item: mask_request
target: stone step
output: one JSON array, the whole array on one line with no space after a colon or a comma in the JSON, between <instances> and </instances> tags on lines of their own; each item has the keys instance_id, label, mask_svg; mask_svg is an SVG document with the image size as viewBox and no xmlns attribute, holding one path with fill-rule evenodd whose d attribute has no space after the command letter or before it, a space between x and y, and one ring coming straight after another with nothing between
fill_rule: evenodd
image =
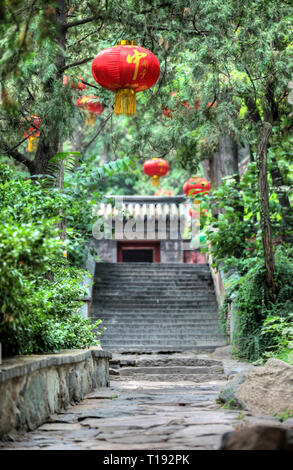
<instances>
[{"instance_id":1,"label":"stone step","mask_svg":"<svg viewBox=\"0 0 293 470\"><path fill-rule=\"evenodd\" d=\"M182 309L170 306L168 307L156 306L149 306L143 307L139 305L136 311L133 307L125 306L114 308L108 306L94 305L92 309L92 316L99 316L103 314L108 315L116 315L122 317L127 314L135 318L140 318L143 316L149 318L156 318L159 313L162 320L171 316L173 318L206 318L210 316L217 317L217 313L215 309L216 306L211 305L207 306L203 305L187 309L187 308Z\"/></svg>"},{"instance_id":2,"label":"stone step","mask_svg":"<svg viewBox=\"0 0 293 470\"><path fill-rule=\"evenodd\" d=\"M103 327L107 328L107 333L104 331L103 335L110 333L114 334L127 335L127 337L136 333L139 334L146 333L146 329L148 335L158 334L162 334L166 335L166 333L173 336L177 334L184 335L182 334L215 335L221 334L221 330L217 324L207 326L199 327L193 325L189 327L190 326L178 326L174 325L170 327L153 327L152 324L146 324L142 326L132 325L122 325L111 323L103 322Z\"/></svg>"},{"instance_id":3,"label":"stone step","mask_svg":"<svg viewBox=\"0 0 293 470\"><path fill-rule=\"evenodd\" d=\"M177 330L183 330L190 329L194 330L201 329L199 330L206 329L210 330L213 329L218 329L219 325L217 321L213 321L202 323L198 321L184 323L180 322L167 323L157 322L146 322L142 323L138 322L130 322L125 323L112 318L110 319L104 319L103 326L114 328L116 332L120 329L127 332L127 328L135 329L136 328L145 331L145 327L155 331L160 330L164 330L168 329L168 331Z\"/></svg>"},{"instance_id":4,"label":"stone step","mask_svg":"<svg viewBox=\"0 0 293 470\"><path fill-rule=\"evenodd\" d=\"M177 282L187 281L192 282L201 282L207 280L211 280L212 278L210 273L184 273L186 274L178 273L148 273L146 274L138 272L137 273L133 272L125 273L121 274L117 273L111 273L109 272L104 274L100 273L94 276L94 281L107 281L111 279L118 281L119 280L133 279L134 282L140 283L144 281L150 281L154 279L160 281L167 280L172 283Z\"/></svg>"},{"instance_id":5,"label":"stone step","mask_svg":"<svg viewBox=\"0 0 293 470\"><path fill-rule=\"evenodd\" d=\"M154 296L150 290L149 295L145 295L127 296L122 293L119 295L104 294L98 295L94 297L96 302L108 302L112 300L112 303L118 302L129 303L137 302L140 300L144 303L152 304L154 303L158 304L160 302L163 304L178 304L180 307L184 304L195 304L199 302L202 304L206 302L209 303L215 301L216 297L214 295L198 296L174 296L170 298L166 297Z\"/></svg>"},{"instance_id":6,"label":"stone step","mask_svg":"<svg viewBox=\"0 0 293 470\"><path fill-rule=\"evenodd\" d=\"M175 289L179 291L189 290L190 288L199 289L206 289L208 290L213 288L213 284L207 280L199 281L184 281L171 282L168 279L164 280L151 280L138 282L135 280L127 279L129 280L116 280L110 279L106 282L96 282L95 285L94 290L105 289L112 287L117 290L122 289L134 290L138 290L142 291L147 289L150 285L155 289L159 290L163 288L171 291Z\"/></svg>"},{"instance_id":7,"label":"stone step","mask_svg":"<svg viewBox=\"0 0 293 470\"><path fill-rule=\"evenodd\" d=\"M167 276L155 276L151 274L148 276L143 276L139 274L128 276L115 276L111 274L106 275L96 276L95 279L97 283L102 283L107 284L111 281L118 283L119 282L126 284L130 279L134 285L140 286L146 282L151 282L155 279L158 283L162 283L166 281L171 285L178 286L182 286L186 281L190 284L200 285L206 282L213 283L211 275L197 276L199 275L193 276L184 277L177 275L173 277Z\"/></svg>"},{"instance_id":8,"label":"stone step","mask_svg":"<svg viewBox=\"0 0 293 470\"><path fill-rule=\"evenodd\" d=\"M195 341L182 341L178 340L168 341L167 339L163 340L135 340L131 341L126 339L127 340L111 339L101 339L101 344L104 349L112 351L118 351L121 349L128 351L159 351L163 350L172 351L179 351L192 350L197 347L200 348L208 346L214 348L224 346L226 346L226 341L217 337L208 341L201 340Z\"/></svg>"},{"instance_id":9,"label":"stone step","mask_svg":"<svg viewBox=\"0 0 293 470\"><path fill-rule=\"evenodd\" d=\"M156 318L146 317L148 318L134 319L130 317L132 316L126 317L119 315L115 316L111 315L107 316L102 314L100 315L92 316L93 320L95 318L102 320L104 324L115 326L115 325L123 327L129 325L140 327L147 327L156 326L155 322ZM174 318L172 323L164 322L164 318L160 318L161 322L157 327L166 329L170 326L171 327L182 328L186 328L189 322L193 322L189 327L194 328L198 325L197 321L200 321L205 317L201 318L192 318L194 317L187 318L183 316L182 317ZM206 327L218 327L220 326L215 316L208 319L208 323L203 325L199 323L199 326Z\"/></svg>"},{"instance_id":10,"label":"stone step","mask_svg":"<svg viewBox=\"0 0 293 470\"><path fill-rule=\"evenodd\" d=\"M150 272L146 273L142 271L137 271L133 270L128 272L126 271L119 273L108 271L96 273L94 276L94 280L105 280L114 279L119 280L132 279L140 282L143 280L150 280L154 279L159 280L168 280L171 282L186 280L191 281L195 281L208 280L212 279L210 272L195 272L191 273L173 272Z\"/></svg>"},{"instance_id":11,"label":"stone step","mask_svg":"<svg viewBox=\"0 0 293 470\"><path fill-rule=\"evenodd\" d=\"M133 374L133 376L126 376L121 378L120 376L113 375L110 376L110 380L117 380L130 381L135 379L136 381L161 382L177 382L175 383L184 382L191 382L196 383L216 381L223 381L225 377L221 374L185 374L187 375L179 374L181 375L175 374L167 374L163 376L155 374Z\"/></svg>"},{"instance_id":12,"label":"stone step","mask_svg":"<svg viewBox=\"0 0 293 470\"><path fill-rule=\"evenodd\" d=\"M216 297L213 291L206 292L202 291L198 292L188 291L184 294L180 293L180 299L178 299L178 292L173 289L171 293L163 291L159 291L155 294L152 290L148 292L132 291L114 290L96 292L96 298L101 300L106 299L108 300L115 297L115 300L119 300L121 298L127 300L148 300L152 301L153 299L172 302L176 300L176 301L180 302L181 300L186 301L193 301L197 300L201 301L213 299Z\"/></svg>"},{"instance_id":13,"label":"stone step","mask_svg":"<svg viewBox=\"0 0 293 470\"><path fill-rule=\"evenodd\" d=\"M168 298L152 297L151 291L149 296L128 297L124 298L122 292L120 297L116 296L106 295L100 297L95 295L95 302L103 302L103 304L113 303L118 302L119 306L122 301L124 305L129 304L130 305L134 303L137 304L139 300L145 305L158 305L159 303L163 305L178 305L181 309L184 305L191 306L199 304L201 305L206 304L215 303L215 296L207 296L206 298L200 297L201 298L194 297L188 298L182 297L178 298L178 296L168 300Z\"/></svg>"},{"instance_id":14,"label":"stone step","mask_svg":"<svg viewBox=\"0 0 293 470\"><path fill-rule=\"evenodd\" d=\"M133 286L129 283L123 285L120 283L116 285L113 283L109 283L109 285L105 286L96 285L93 290L94 295L101 295L113 292L118 293L124 293L125 295L150 292L151 291L153 295L173 295L178 295L183 296L187 294L192 296L197 295L203 295L214 294L214 290L213 286L207 287L205 283L201 286L187 286L186 284L182 287L171 286L167 286L165 283L160 286L156 283L147 285L142 283L141 287Z\"/></svg>"},{"instance_id":15,"label":"stone step","mask_svg":"<svg viewBox=\"0 0 293 470\"><path fill-rule=\"evenodd\" d=\"M144 357L140 358L140 357L132 359L126 358L126 360L123 355L119 359L115 358L109 359L110 367L116 366L120 369L124 367L131 367L135 369L137 367L151 367L180 366L185 366L208 367L217 366L223 370L223 365L221 361L210 359L206 359L195 357L182 357L159 355L150 355L148 358Z\"/></svg>"},{"instance_id":16,"label":"stone step","mask_svg":"<svg viewBox=\"0 0 293 470\"><path fill-rule=\"evenodd\" d=\"M114 319L116 323L121 322L136 321L140 323L146 321L148 325L153 323L155 320L159 320L157 314L153 313L145 313L147 314L140 313L139 315L135 313L131 313L127 314L110 312L102 312L99 309L94 315L92 311L92 318L100 318L106 320L110 319ZM169 320L175 323L183 321L194 321L194 322L203 320L210 321L217 321L217 312L200 313L196 313L184 314L165 314L161 313L159 318L162 323Z\"/></svg>"},{"instance_id":17,"label":"stone step","mask_svg":"<svg viewBox=\"0 0 293 470\"><path fill-rule=\"evenodd\" d=\"M162 354L167 356L168 354L183 353L191 351L197 354L202 354L213 353L218 346L219 345L203 345L188 347L167 347L159 346L155 348L144 346L145 347L138 346L134 347L122 346L109 347L104 345L104 350L112 353L126 356L129 355L137 356L140 355L147 355L151 357L155 354Z\"/></svg>"},{"instance_id":18,"label":"stone step","mask_svg":"<svg viewBox=\"0 0 293 470\"><path fill-rule=\"evenodd\" d=\"M114 313L117 312L123 313L128 312L134 312L145 313L149 312L174 313L187 313L200 312L202 313L210 311L215 311L216 307L216 303L212 301L203 303L198 302L197 304L193 304L187 303L187 305L181 305L176 303L172 304L155 302L153 303L131 303L133 302L125 303L117 303L116 305L112 306L110 302L99 303L95 303L93 307L93 312L97 311L98 312L105 311Z\"/></svg>"},{"instance_id":19,"label":"stone step","mask_svg":"<svg viewBox=\"0 0 293 470\"><path fill-rule=\"evenodd\" d=\"M165 375L167 374L172 375L176 374L180 375L199 374L210 374L214 373L223 374L223 368L217 365L218 366L205 367L201 366L197 367L191 366L176 366L171 365L163 367L158 366L154 367L141 367L143 366L135 367L125 367L119 370L121 377L125 376L129 376L134 374L141 374L145 375L149 374L154 375L154 374L159 375Z\"/></svg>"},{"instance_id":20,"label":"stone step","mask_svg":"<svg viewBox=\"0 0 293 470\"><path fill-rule=\"evenodd\" d=\"M139 275L146 276L150 275L159 276L168 276L171 278L175 274L182 276L210 276L210 269L195 269L187 270L178 268L174 269L169 268L165 269L161 267L156 269L151 268L147 269L144 267L136 268L132 268L124 266L122 269L110 269L108 268L103 270L99 269L96 269L95 276L112 274L117 276L128 275L133 275L133 273L138 273Z\"/></svg>"},{"instance_id":21,"label":"stone step","mask_svg":"<svg viewBox=\"0 0 293 470\"><path fill-rule=\"evenodd\" d=\"M92 309L92 316L98 316L103 315L109 318L113 316L121 319L122 318L136 320L141 321L142 319L153 320L160 318L163 322L168 319L176 320L181 318L182 319L192 320L201 319L217 319L217 312L214 308L210 308L204 307L196 309L195 308L187 310L173 309L164 309L160 308L146 309L141 308L139 313L135 310L130 308L122 309L120 311L112 309L99 306ZM161 315L158 318L158 313Z\"/></svg>"},{"instance_id":22,"label":"stone step","mask_svg":"<svg viewBox=\"0 0 293 470\"><path fill-rule=\"evenodd\" d=\"M97 314L92 316L92 318L97 318L102 320L109 325L119 325L123 327L133 323L134 327L138 322L138 328L141 325L148 327L152 326L156 326L155 322L156 318L155 317L148 316L144 318L141 317L137 318L129 316L117 315L112 314L110 315ZM171 318L173 319L172 324L167 323L167 316L165 323L163 317L160 317L160 322L163 328L172 327L184 327L190 322L194 323L190 326L194 329L197 325L197 321L206 320L209 322L204 325L198 325L200 326L207 327L220 326L217 321L217 316L209 317L205 315L201 317L193 317L187 318L184 314L183 316L173 317Z\"/></svg>"},{"instance_id":23,"label":"stone step","mask_svg":"<svg viewBox=\"0 0 293 470\"><path fill-rule=\"evenodd\" d=\"M147 300L135 299L128 299L123 302L122 299L119 302L114 296L111 304L111 299L101 300L95 298L94 308L101 309L101 308L108 309L113 311L117 310L121 311L126 309L130 309L132 310L136 308L139 312L140 307L144 310L150 309L150 311L154 309L159 310L174 311L178 310L183 312L188 311L198 310L206 307L207 308L211 309L217 305L215 300L211 299L206 300L182 301L160 301L160 299L151 299Z\"/></svg>"},{"instance_id":24,"label":"stone step","mask_svg":"<svg viewBox=\"0 0 293 470\"><path fill-rule=\"evenodd\" d=\"M148 264L144 263L127 262L123 263L97 263L95 268L99 270L102 269L123 270L129 268L129 269L133 268L154 270L156 269L160 270L165 269L171 269L194 270L205 270L203 269L209 270L209 265L204 263L202 264L193 264L171 263L152 263Z\"/></svg>"},{"instance_id":25,"label":"stone step","mask_svg":"<svg viewBox=\"0 0 293 470\"><path fill-rule=\"evenodd\" d=\"M151 324L147 325L147 335L154 335L154 337L165 336L167 331L169 336L176 336L180 337L183 335L187 336L198 335L214 335L218 334L219 330L219 326L203 327L202 328L196 327L169 327L168 329L165 327L154 327L153 328ZM134 335L138 336L146 334L146 330L145 327L138 327L130 325L122 326L110 324L105 322L103 326L107 328L107 333L103 334L122 334L130 337Z\"/></svg>"},{"instance_id":26,"label":"stone step","mask_svg":"<svg viewBox=\"0 0 293 470\"><path fill-rule=\"evenodd\" d=\"M119 333L108 329L103 334L103 339L111 340L115 340L116 337L120 343L120 338L124 341L127 340L146 341L147 343L151 341L155 342L160 341L173 342L173 340L178 341L182 340L191 341L203 341L207 340L216 339L223 336L219 332L209 333L190 333L186 331L174 333L167 331L160 333L155 333L150 336L149 337L148 332L142 331L142 330L138 332L134 331L129 331L122 336L122 338L120 337ZM167 332L167 337L165 336Z\"/></svg>"},{"instance_id":27,"label":"stone step","mask_svg":"<svg viewBox=\"0 0 293 470\"><path fill-rule=\"evenodd\" d=\"M116 343L115 344L103 343L102 344L103 349L112 353L131 354L135 353L138 354L152 354L153 352L157 352L167 354L190 351L200 352L202 353L211 352L218 347L224 346L227 344L218 342L219 343L203 343L183 345L181 344L177 345L171 344L128 344L128 345Z\"/></svg>"}]
</instances>

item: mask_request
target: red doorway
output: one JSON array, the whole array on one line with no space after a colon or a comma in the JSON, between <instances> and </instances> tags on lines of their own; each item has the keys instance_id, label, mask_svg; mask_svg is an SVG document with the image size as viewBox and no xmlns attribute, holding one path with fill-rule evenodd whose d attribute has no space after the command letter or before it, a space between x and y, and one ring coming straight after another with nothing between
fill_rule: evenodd
<instances>
[{"instance_id":1,"label":"red doorway","mask_svg":"<svg viewBox=\"0 0 293 470\"><path fill-rule=\"evenodd\" d=\"M141 262L160 263L160 242L156 241L125 241L121 242L117 242L117 262Z\"/></svg>"}]
</instances>

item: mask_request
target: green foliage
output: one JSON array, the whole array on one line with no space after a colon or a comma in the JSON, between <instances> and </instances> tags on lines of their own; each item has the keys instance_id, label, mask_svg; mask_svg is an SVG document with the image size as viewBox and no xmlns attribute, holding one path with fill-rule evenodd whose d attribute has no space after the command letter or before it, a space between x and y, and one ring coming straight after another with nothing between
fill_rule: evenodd
<instances>
[{"instance_id":1,"label":"green foliage","mask_svg":"<svg viewBox=\"0 0 293 470\"><path fill-rule=\"evenodd\" d=\"M81 304L80 299L84 292L81 286L85 273L79 268L71 266L69 261L64 258L66 243L60 239L56 223L60 221L60 211L67 208L69 198L55 189L47 186L46 180L23 180L14 176L5 165L0 165L0 212L2 223L0 227L0 256L1 260L0 279L0 340L5 355L34 353L56 351L60 349L85 347L96 343L96 334L101 333L100 320L93 326L89 320L85 320L76 313ZM77 202L70 200L69 209L69 218Z\"/></svg>"},{"instance_id":2,"label":"green foliage","mask_svg":"<svg viewBox=\"0 0 293 470\"><path fill-rule=\"evenodd\" d=\"M221 185L204 198L201 207L208 209L208 216L206 220L206 234L211 246L210 251L213 258L214 267L229 271L234 267L241 273L245 272L259 259L263 257L263 250L261 237L260 220L257 186L257 171L255 163L249 163L247 172L240 179L235 175L224 178ZM284 218L285 210L281 205L278 198L278 188L273 188L270 194L270 206L273 240L276 246L286 239L288 235L292 236L293 226L288 226Z\"/></svg>"},{"instance_id":3,"label":"green foliage","mask_svg":"<svg viewBox=\"0 0 293 470\"><path fill-rule=\"evenodd\" d=\"M293 417L293 410L289 410L289 411L278 414L274 414L273 416L278 418L280 422L283 422L287 420L288 419Z\"/></svg>"},{"instance_id":4,"label":"green foliage","mask_svg":"<svg viewBox=\"0 0 293 470\"><path fill-rule=\"evenodd\" d=\"M237 337L234 344L238 349L239 356L251 361L255 361L263 357L268 357L276 354L286 356L291 346L293 329L293 275L292 250L279 247L276 252L276 298L275 303L270 302L269 297L268 290L265 283L265 273L262 259L256 259L253 267L235 283L228 295L231 295L231 291L235 292L237 295L234 301L239 317L239 324L237 328Z\"/></svg>"},{"instance_id":5,"label":"green foliage","mask_svg":"<svg viewBox=\"0 0 293 470\"><path fill-rule=\"evenodd\" d=\"M43 275L26 280L26 288L24 302L28 309L18 318L14 318L14 322L7 322L2 325L0 337L3 347L4 354L25 354L51 352L57 352L61 349L85 348L98 343L96 335L102 333L101 320L92 324L90 320L83 318L76 312L81 305L80 298L83 293L81 286L83 271L79 269L64 265L54 269L54 281L45 279Z\"/></svg>"}]
</instances>

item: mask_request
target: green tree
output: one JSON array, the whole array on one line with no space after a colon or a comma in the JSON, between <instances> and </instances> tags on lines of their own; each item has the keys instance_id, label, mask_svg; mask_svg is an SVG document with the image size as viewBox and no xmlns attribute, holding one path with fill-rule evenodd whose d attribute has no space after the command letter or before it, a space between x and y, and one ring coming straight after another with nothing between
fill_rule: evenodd
<instances>
[{"instance_id":1,"label":"green tree","mask_svg":"<svg viewBox=\"0 0 293 470\"><path fill-rule=\"evenodd\" d=\"M244 5L240 0L194 0L167 2L160 0L128 0L122 4L116 0L92 1L57 0L53 2L27 0L25 6L5 1L1 9L6 18L1 27L2 39L0 44L1 50L2 113L1 121L3 140L1 144L2 153L26 165L32 174L47 173L49 161L75 127L73 91L61 85L64 72L76 71L95 87L91 77L89 63L98 51L124 38L130 38L150 49L157 55L161 64L161 78L152 89L138 95L138 113L132 120L126 119L125 126L130 129L134 139L120 138L119 118L111 118L113 95L99 87L97 92L105 104L107 113L101 123L113 155L145 158L153 155L168 156L171 151L176 151L178 162L192 173L197 170L200 160L215 152L221 136L232 135L237 143L249 145L255 154L258 171L258 186L261 229L266 271L266 281L272 300L275 294L274 279L274 262L269 205L269 186L267 176L267 157L269 146L274 142L281 142L291 129L290 106L287 101L288 83L292 76L291 54L292 48L292 9L289 1L281 0L247 0ZM37 151L32 159L20 149L21 135L27 121L21 120L33 115L40 116L43 123ZM283 174L275 161L273 177L279 181ZM96 129L91 139L103 137L100 129ZM164 107L171 112L172 117L164 117L162 111ZM175 91L179 92L174 96L169 96Z\"/></svg>"}]
</instances>

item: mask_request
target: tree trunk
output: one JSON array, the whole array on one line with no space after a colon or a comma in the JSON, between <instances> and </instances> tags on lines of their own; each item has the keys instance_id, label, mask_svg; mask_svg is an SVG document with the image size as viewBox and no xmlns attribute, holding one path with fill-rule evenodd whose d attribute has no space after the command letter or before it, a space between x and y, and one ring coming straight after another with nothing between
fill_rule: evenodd
<instances>
[{"instance_id":1,"label":"tree trunk","mask_svg":"<svg viewBox=\"0 0 293 470\"><path fill-rule=\"evenodd\" d=\"M258 183L260 214L260 219L262 234L262 242L264 250L265 265L266 271L266 282L269 292L270 300L274 302L275 293L274 270L275 272L272 238L272 233L269 209L269 191L267 175L267 151L272 130L272 126L269 122L264 122L261 129L259 139L257 153Z\"/></svg>"},{"instance_id":2,"label":"tree trunk","mask_svg":"<svg viewBox=\"0 0 293 470\"><path fill-rule=\"evenodd\" d=\"M238 165L238 153L237 144L234 139L232 133L227 135L219 138L219 144L218 151L209 159L203 161L202 165L205 177L210 181L216 185L217 188L221 184L223 177L238 173L239 170Z\"/></svg>"},{"instance_id":3,"label":"tree trunk","mask_svg":"<svg viewBox=\"0 0 293 470\"><path fill-rule=\"evenodd\" d=\"M277 161L275 157L272 157L272 162L273 166L270 172L272 179L273 184L278 197L278 199L283 209L282 214L283 220L285 224L289 231L282 234L283 240L288 243L292 243L292 232L289 228L293 226L293 213L289 198L286 190L284 187L286 186L281 172Z\"/></svg>"},{"instance_id":4,"label":"tree trunk","mask_svg":"<svg viewBox=\"0 0 293 470\"><path fill-rule=\"evenodd\" d=\"M57 122L50 122L46 129L46 133L41 129L38 147L33 162L32 160L30 171L32 175L37 174L47 174L49 160L57 153L60 141L60 135ZM57 0L56 14L55 19L57 24L58 24L56 41L63 50L63 54L58 53L56 54L55 63L57 69L56 80L61 80L63 75L62 71L66 61L65 55L66 47L66 30L65 26L67 21L66 12L66 0ZM50 103L53 92L53 80L49 79L44 85L44 100Z\"/></svg>"}]
</instances>

